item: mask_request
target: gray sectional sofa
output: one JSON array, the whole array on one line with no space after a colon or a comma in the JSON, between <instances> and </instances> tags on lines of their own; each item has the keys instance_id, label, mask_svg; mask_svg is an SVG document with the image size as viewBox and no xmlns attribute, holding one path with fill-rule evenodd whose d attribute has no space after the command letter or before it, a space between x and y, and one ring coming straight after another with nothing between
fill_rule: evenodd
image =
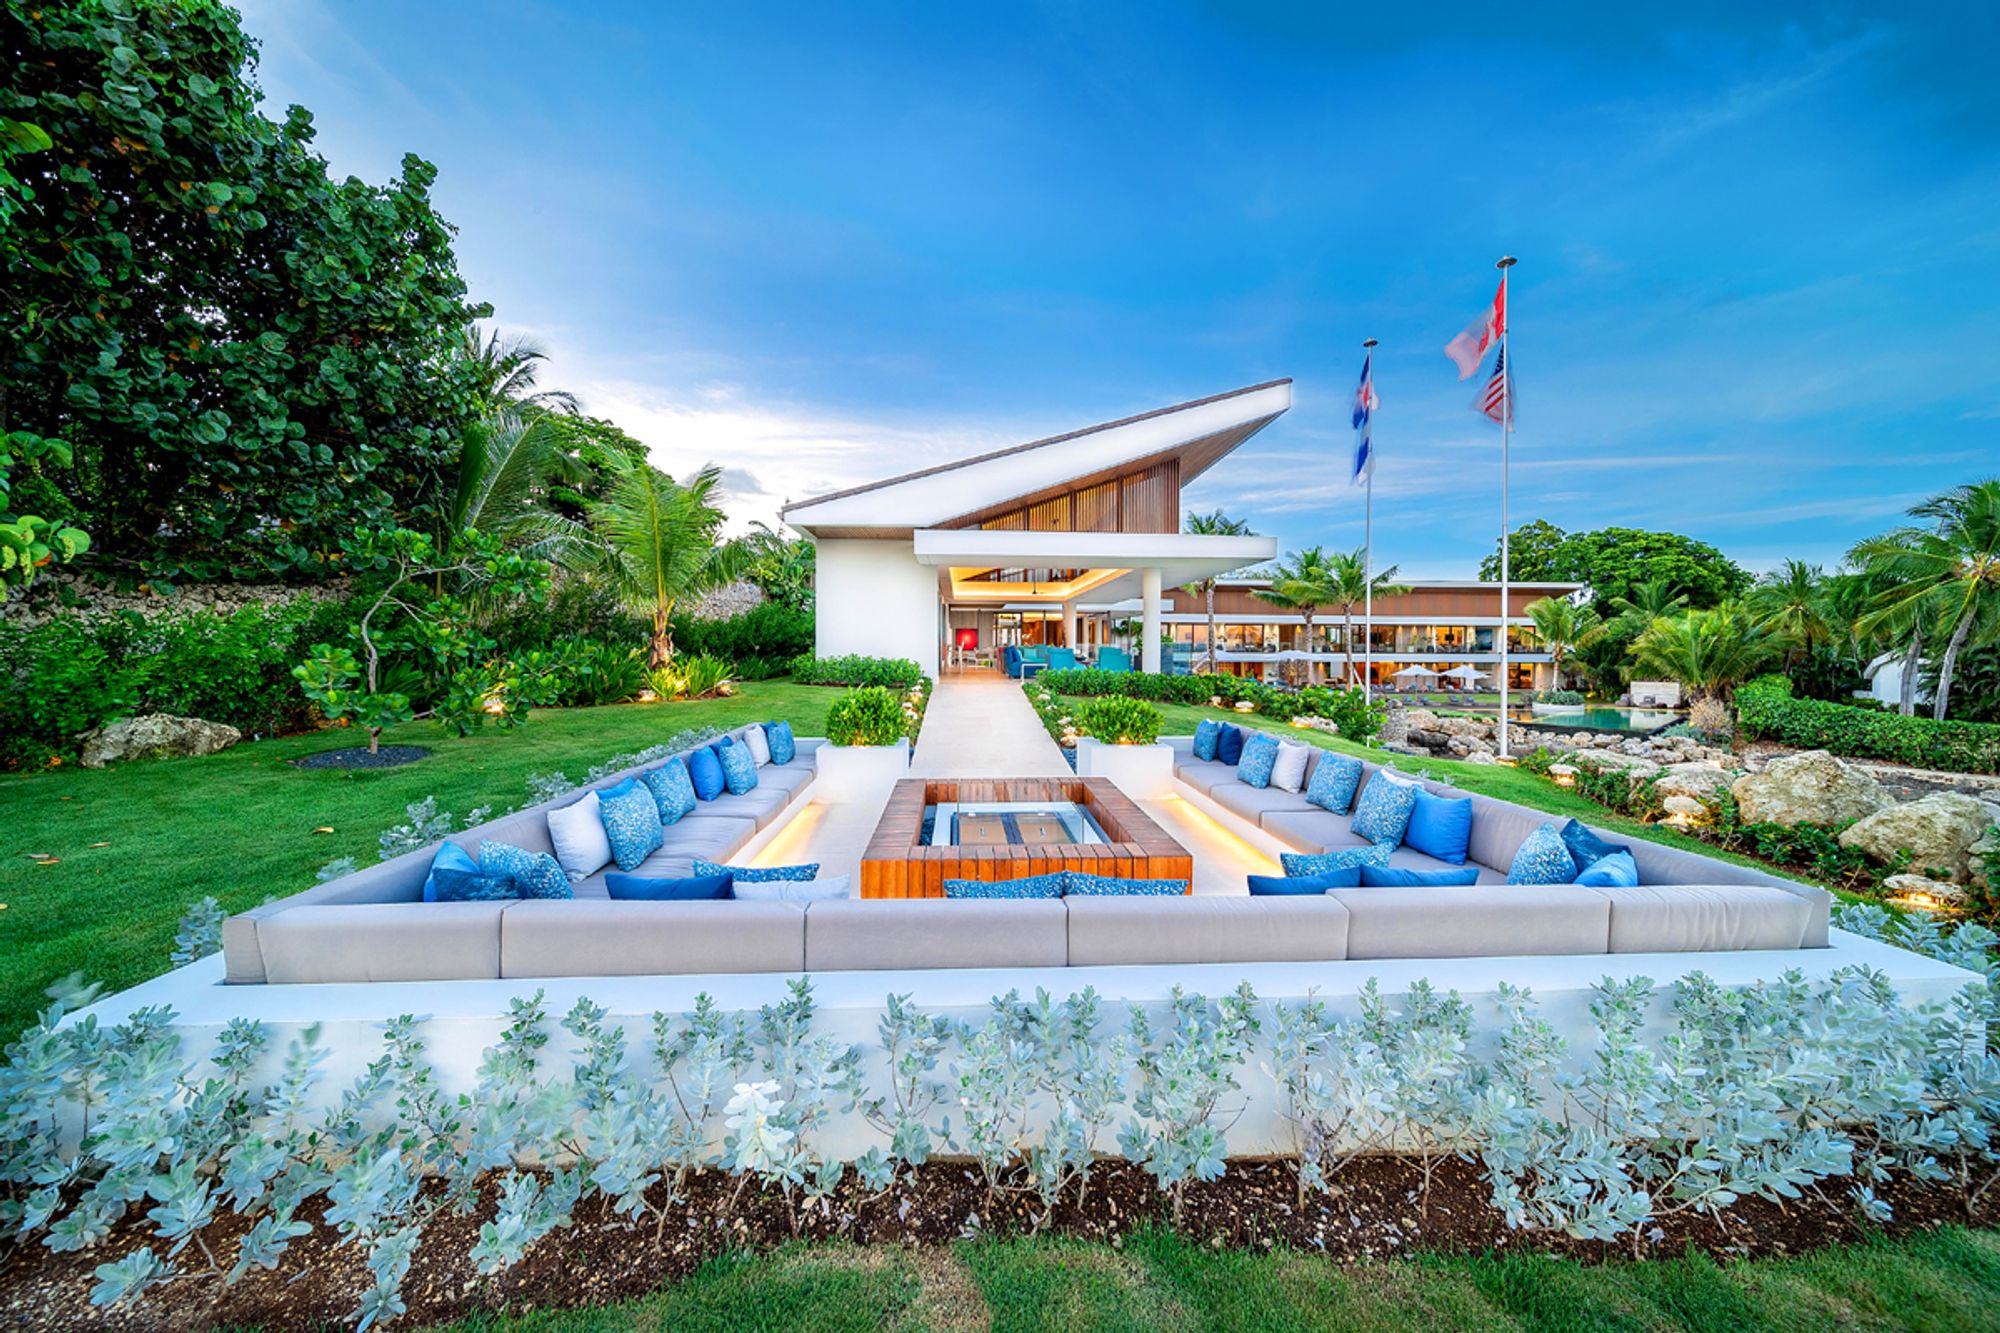
<instances>
[{"instance_id":1,"label":"gray sectional sofa","mask_svg":"<svg viewBox=\"0 0 2000 1333\"><path fill-rule=\"evenodd\" d=\"M1827 944L1831 895L1819 888L1684 850L1597 829L1606 840L1629 846L1640 873L1641 885L1630 888L1506 885L1506 870L1524 839L1536 826L1558 819L1540 811L1426 781L1421 784L1437 795L1473 801L1473 817L1467 865L1478 867L1478 883L1463 887L1338 889L1327 894L1347 911L1347 958L1412 958L1497 955L1667 952L1823 947ZM1249 787L1233 766L1195 757L1190 737L1170 738L1176 779L1189 797L1225 824L1274 849L1316 853L1367 844L1350 830L1350 817L1327 812L1290 790ZM1446 863L1408 847L1396 848L1389 864L1414 869L1448 869ZM1313 747L1308 759L1306 785L1329 752ZM1377 765L1363 764L1362 788L1376 777Z\"/></svg>"}]
</instances>

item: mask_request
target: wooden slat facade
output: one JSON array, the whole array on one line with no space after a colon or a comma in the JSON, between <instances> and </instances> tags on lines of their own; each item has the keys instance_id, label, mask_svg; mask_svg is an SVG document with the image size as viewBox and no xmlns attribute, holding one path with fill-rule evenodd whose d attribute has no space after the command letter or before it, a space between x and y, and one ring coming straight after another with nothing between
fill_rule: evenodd
<instances>
[{"instance_id":1,"label":"wooden slat facade","mask_svg":"<svg viewBox=\"0 0 2000 1333\"><path fill-rule=\"evenodd\" d=\"M942 897L945 879L1008 880L1068 869L1131 878L1193 879L1192 856L1110 781L1102 778L1057 779L903 780L897 782L861 862L860 896L864 898ZM925 806L946 803L1068 801L1087 807L1110 841L1103 844L1046 844L1027 846L924 846L919 843Z\"/></svg>"},{"instance_id":2,"label":"wooden slat facade","mask_svg":"<svg viewBox=\"0 0 2000 1333\"><path fill-rule=\"evenodd\" d=\"M1053 495L1047 495L1021 507L979 516L968 525L992 531L1171 533L1180 529L1180 459L1168 458L1138 470Z\"/></svg>"}]
</instances>

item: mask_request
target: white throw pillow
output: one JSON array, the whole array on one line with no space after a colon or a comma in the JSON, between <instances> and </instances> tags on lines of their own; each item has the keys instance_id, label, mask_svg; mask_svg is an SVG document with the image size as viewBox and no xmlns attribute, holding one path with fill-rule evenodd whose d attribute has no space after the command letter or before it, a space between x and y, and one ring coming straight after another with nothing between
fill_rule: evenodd
<instances>
[{"instance_id":1,"label":"white throw pillow","mask_svg":"<svg viewBox=\"0 0 2000 1333\"><path fill-rule=\"evenodd\" d=\"M821 877L810 881L785 880L750 883L739 881L733 885L734 898L750 901L809 902L852 898L852 877L847 875Z\"/></svg>"},{"instance_id":2,"label":"white throw pillow","mask_svg":"<svg viewBox=\"0 0 2000 1333\"><path fill-rule=\"evenodd\" d=\"M741 735L752 756L754 765L763 766L770 763L771 755L767 738L762 725L751 725L743 730Z\"/></svg>"},{"instance_id":3,"label":"white throw pillow","mask_svg":"<svg viewBox=\"0 0 2000 1333\"><path fill-rule=\"evenodd\" d=\"M547 812L547 822L555 856L562 867L573 879L590 875L611 861L611 848L602 820L599 794L593 789L573 804Z\"/></svg>"},{"instance_id":4,"label":"white throw pillow","mask_svg":"<svg viewBox=\"0 0 2000 1333\"><path fill-rule=\"evenodd\" d=\"M1303 790L1311 747L1304 744L1280 741L1278 755L1274 763L1269 786L1295 793Z\"/></svg>"}]
</instances>

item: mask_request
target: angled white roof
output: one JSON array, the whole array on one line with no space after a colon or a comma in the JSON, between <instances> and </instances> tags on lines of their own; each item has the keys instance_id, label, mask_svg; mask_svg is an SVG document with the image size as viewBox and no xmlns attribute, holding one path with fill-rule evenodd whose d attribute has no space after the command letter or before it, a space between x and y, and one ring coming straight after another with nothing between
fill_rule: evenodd
<instances>
[{"instance_id":1,"label":"angled white roof","mask_svg":"<svg viewBox=\"0 0 2000 1333\"><path fill-rule=\"evenodd\" d=\"M784 511L785 522L808 533L834 535L849 529L881 535L928 528L1144 461L1179 456L1183 486L1291 406L1292 381L1284 379L1251 386L791 504Z\"/></svg>"}]
</instances>

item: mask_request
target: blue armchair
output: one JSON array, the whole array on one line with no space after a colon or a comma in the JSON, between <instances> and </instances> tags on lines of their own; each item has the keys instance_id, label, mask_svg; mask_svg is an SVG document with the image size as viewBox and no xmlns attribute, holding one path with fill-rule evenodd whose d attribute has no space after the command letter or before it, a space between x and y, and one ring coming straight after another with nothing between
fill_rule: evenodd
<instances>
[{"instance_id":1,"label":"blue armchair","mask_svg":"<svg viewBox=\"0 0 2000 1333\"><path fill-rule=\"evenodd\" d=\"M1123 649L1107 646L1099 650L1096 664L1099 669L1110 671L1130 672L1134 669L1130 655Z\"/></svg>"},{"instance_id":2,"label":"blue armchair","mask_svg":"<svg viewBox=\"0 0 2000 1333\"><path fill-rule=\"evenodd\" d=\"M1079 664L1073 651L1065 647L1053 647L1048 650L1048 667L1052 670L1075 669Z\"/></svg>"}]
</instances>

